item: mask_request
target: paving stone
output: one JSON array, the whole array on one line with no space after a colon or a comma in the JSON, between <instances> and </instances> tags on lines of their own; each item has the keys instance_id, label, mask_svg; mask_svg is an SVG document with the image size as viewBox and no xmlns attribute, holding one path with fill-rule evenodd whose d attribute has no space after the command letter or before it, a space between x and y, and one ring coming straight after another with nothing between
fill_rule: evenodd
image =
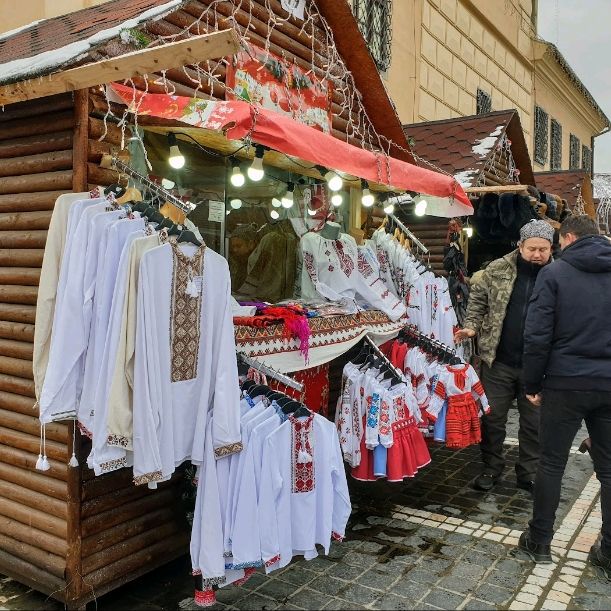
<instances>
[{"instance_id":1,"label":"paving stone","mask_svg":"<svg viewBox=\"0 0 611 611\"><path fill-rule=\"evenodd\" d=\"M386 591L390 589L392 585L400 575L391 573L383 573L376 570L369 570L358 578L356 581L360 584L377 590Z\"/></svg>"},{"instance_id":2,"label":"paving stone","mask_svg":"<svg viewBox=\"0 0 611 611\"><path fill-rule=\"evenodd\" d=\"M468 611L486 611L490 610L492 611L496 611L497 607L496 606L481 600L476 599L472 599L462 608Z\"/></svg>"},{"instance_id":3,"label":"paving stone","mask_svg":"<svg viewBox=\"0 0 611 611\"><path fill-rule=\"evenodd\" d=\"M343 563L337 563L337 565L328 570L326 574L331 577L342 579L348 581L354 580L362 573L364 569L360 567L348 565Z\"/></svg>"},{"instance_id":4,"label":"paving stone","mask_svg":"<svg viewBox=\"0 0 611 611\"><path fill-rule=\"evenodd\" d=\"M341 599L334 599L336 598L330 600L324 608L326 610L342 611L345 610L362 610L363 608L361 604L349 602Z\"/></svg>"},{"instance_id":5,"label":"paving stone","mask_svg":"<svg viewBox=\"0 0 611 611\"><path fill-rule=\"evenodd\" d=\"M316 572L324 572L331 568L331 567L335 566L335 562L334 562L322 557L319 557L307 562L306 567L310 570Z\"/></svg>"},{"instance_id":6,"label":"paving stone","mask_svg":"<svg viewBox=\"0 0 611 611\"><path fill-rule=\"evenodd\" d=\"M239 601L233 605L235 608L246 611L256 610L257 611L264 611L270 609L276 609L279 603L264 596L261 596L256 593L252 593Z\"/></svg>"},{"instance_id":7,"label":"paving stone","mask_svg":"<svg viewBox=\"0 0 611 611\"><path fill-rule=\"evenodd\" d=\"M444 578L438 583L438 586L461 594L469 594L474 592L478 588L478 583L474 580L462 577L452 575Z\"/></svg>"},{"instance_id":8,"label":"paving stone","mask_svg":"<svg viewBox=\"0 0 611 611\"><path fill-rule=\"evenodd\" d=\"M387 594L376 601L371 607L375 609L388 610L411 610L415 609L416 601L412 600L392 594Z\"/></svg>"},{"instance_id":9,"label":"paving stone","mask_svg":"<svg viewBox=\"0 0 611 611\"><path fill-rule=\"evenodd\" d=\"M426 583L420 583L412 581L408 573L408 576L403 577L393 585L392 593L411 600L418 600L427 594L429 590L429 588Z\"/></svg>"},{"instance_id":10,"label":"paving stone","mask_svg":"<svg viewBox=\"0 0 611 611\"><path fill-rule=\"evenodd\" d=\"M501 571L493 570L486 578L486 582L492 585L500 586L511 589L515 589L524 581L524 577L521 575L513 575L507 574Z\"/></svg>"},{"instance_id":11,"label":"paving stone","mask_svg":"<svg viewBox=\"0 0 611 611\"><path fill-rule=\"evenodd\" d=\"M364 606L368 605L376 600L380 596L380 592L357 584L350 584L341 594L340 598L356 603L359 603Z\"/></svg>"},{"instance_id":12,"label":"paving stone","mask_svg":"<svg viewBox=\"0 0 611 611\"><path fill-rule=\"evenodd\" d=\"M609 595L605 596L598 594L589 593L587 594L581 594L572 598L571 606L575 605L581 608L593 611L607 611L609 608Z\"/></svg>"},{"instance_id":13,"label":"paving stone","mask_svg":"<svg viewBox=\"0 0 611 611\"><path fill-rule=\"evenodd\" d=\"M289 598L288 602L303 609L310 609L315 610L322 609L324 605L328 603L328 597L307 587L304 587Z\"/></svg>"},{"instance_id":14,"label":"paving stone","mask_svg":"<svg viewBox=\"0 0 611 611\"><path fill-rule=\"evenodd\" d=\"M461 595L452 593L448 591L437 588L434 588L423 601L426 604L432 605L442 609L456 609L465 599L465 597Z\"/></svg>"},{"instance_id":15,"label":"paving stone","mask_svg":"<svg viewBox=\"0 0 611 611\"><path fill-rule=\"evenodd\" d=\"M488 567L477 565L467 561L463 558L460 562L454 565L450 573L452 576L469 578L476 579L480 579L485 573Z\"/></svg>"},{"instance_id":16,"label":"paving stone","mask_svg":"<svg viewBox=\"0 0 611 611\"><path fill-rule=\"evenodd\" d=\"M278 575L278 579L299 586L305 585L320 575L299 565ZM345 567L348 565L341 565Z\"/></svg>"},{"instance_id":17,"label":"paving stone","mask_svg":"<svg viewBox=\"0 0 611 611\"><path fill-rule=\"evenodd\" d=\"M526 563L517 560L511 559L503 559L497 563L494 567L495 570L499 570L506 573L511 574L522 574L524 571Z\"/></svg>"},{"instance_id":18,"label":"paving stone","mask_svg":"<svg viewBox=\"0 0 611 611\"><path fill-rule=\"evenodd\" d=\"M309 588L330 596L338 596L345 588L349 587L349 583L326 575L323 575L309 583Z\"/></svg>"},{"instance_id":19,"label":"paving stone","mask_svg":"<svg viewBox=\"0 0 611 611\"><path fill-rule=\"evenodd\" d=\"M268 578L265 584L264 584L257 589L256 593L264 595L279 601L282 601L294 593L297 588L294 584L288 583L275 578L271 579Z\"/></svg>"},{"instance_id":20,"label":"paving stone","mask_svg":"<svg viewBox=\"0 0 611 611\"><path fill-rule=\"evenodd\" d=\"M482 599L488 602L500 605L507 603L514 595L514 591L492 585L486 583L477 589L476 594L477 598Z\"/></svg>"}]
</instances>

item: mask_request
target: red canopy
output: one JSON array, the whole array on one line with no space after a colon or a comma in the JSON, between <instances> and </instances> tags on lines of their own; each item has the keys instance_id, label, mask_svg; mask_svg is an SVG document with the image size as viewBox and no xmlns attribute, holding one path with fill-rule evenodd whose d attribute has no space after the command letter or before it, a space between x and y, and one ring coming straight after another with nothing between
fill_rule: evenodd
<instances>
[{"instance_id":1,"label":"red canopy","mask_svg":"<svg viewBox=\"0 0 611 611\"><path fill-rule=\"evenodd\" d=\"M447 217L469 215L473 213L473 208L461 185L451 176L443 174L378 153L359 148L281 114L241 101L212 101L172 95L144 93L119 84L113 84L112 88L122 102L128 105L131 111L137 114L177 120L193 126L224 131L228 138L237 140L249 137L255 142L306 161L400 190L406 190L434 196L427 207L427 213Z\"/></svg>"}]
</instances>

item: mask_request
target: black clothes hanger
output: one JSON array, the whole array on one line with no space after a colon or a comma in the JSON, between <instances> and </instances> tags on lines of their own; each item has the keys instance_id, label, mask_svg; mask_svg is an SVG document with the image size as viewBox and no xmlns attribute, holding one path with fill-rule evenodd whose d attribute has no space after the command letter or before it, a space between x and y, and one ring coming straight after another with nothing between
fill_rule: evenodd
<instances>
[{"instance_id":1,"label":"black clothes hanger","mask_svg":"<svg viewBox=\"0 0 611 611\"><path fill-rule=\"evenodd\" d=\"M300 405L293 413L293 417L296 418L305 417L309 417L311 414L311 412L305 405L301 404Z\"/></svg>"},{"instance_id":2,"label":"black clothes hanger","mask_svg":"<svg viewBox=\"0 0 611 611\"><path fill-rule=\"evenodd\" d=\"M248 390L254 386L256 386L256 382L253 381L255 380L246 380L242 385L242 390L246 392L248 392ZM245 367L246 367L246 374L250 368L249 366L245 364L240 362L239 364Z\"/></svg>"},{"instance_id":3,"label":"black clothes hanger","mask_svg":"<svg viewBox=\"0 0 611 611\"><path fill-rule=\"evenodd\" d=\"M192 231L183 229L178 236L178 241L184 243L191 243L198 247L202 245L195 235Z\"/></svg>"},{"instance_id":4,"label":"black clothes hanger","mask_svg":"<svg viewBox=\"0 0 611 611\"><path fill-rule=\"evenodd\" d=\"M112 194L117 199L121 197L125 194L126 190L123 186L117 183L113 183L104 189L104 193L107 197Z\"/></svg>"}]
</instances>

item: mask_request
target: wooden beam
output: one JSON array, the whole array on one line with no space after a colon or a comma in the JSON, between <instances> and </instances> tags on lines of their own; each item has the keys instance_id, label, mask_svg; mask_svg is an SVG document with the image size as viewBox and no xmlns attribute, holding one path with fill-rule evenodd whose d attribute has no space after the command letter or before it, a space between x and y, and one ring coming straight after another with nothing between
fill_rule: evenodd
<instances>
[{"instance_id":1,"label":"wooden beam","mask_svg":"<svg viewBox=\"0 0 611 611\"><path fill-rule=\"evenodd\" d=\"M67 70L40 77L6 85L0 87L0 105L6 105L18 102L91 87L163 70L195 64L209 60L233 55L239 50L239 38L234 30L231 29L193 37L188 39L125 54L118 57L88 64Z\"/></svg>"},{"instance_id":2,"label":"wooden beam","mask_svg":"<svg viewBox=\"0 0 611 611\"><path fill-rule=\"evenodd\" d=\"M486 193L491 192L495 193L510 192L514 192L521 193L527 191L527 185L521 185L518 184L514 185L493 186L475 187L470 187L464 189L467 194L476 193Z\"/></svg>"}]
</instances>

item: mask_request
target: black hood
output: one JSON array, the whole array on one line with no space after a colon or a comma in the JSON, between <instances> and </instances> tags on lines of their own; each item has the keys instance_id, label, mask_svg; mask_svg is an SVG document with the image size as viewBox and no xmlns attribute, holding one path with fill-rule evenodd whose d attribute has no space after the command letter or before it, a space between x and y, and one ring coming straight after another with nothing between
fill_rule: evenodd
<instances>
[{"instance_id":1,"label":"black hood","mask_svg":"<svg viewBox=\"0 0 611 611\"><path fill-rule=\"evenodd\" d=\"M597 236L587 236L579 239L562 252L561 260L581 271L593 273L606 273L611 272L611 240L604 236L599 235Z\"/></svg>"}]
</instances>

